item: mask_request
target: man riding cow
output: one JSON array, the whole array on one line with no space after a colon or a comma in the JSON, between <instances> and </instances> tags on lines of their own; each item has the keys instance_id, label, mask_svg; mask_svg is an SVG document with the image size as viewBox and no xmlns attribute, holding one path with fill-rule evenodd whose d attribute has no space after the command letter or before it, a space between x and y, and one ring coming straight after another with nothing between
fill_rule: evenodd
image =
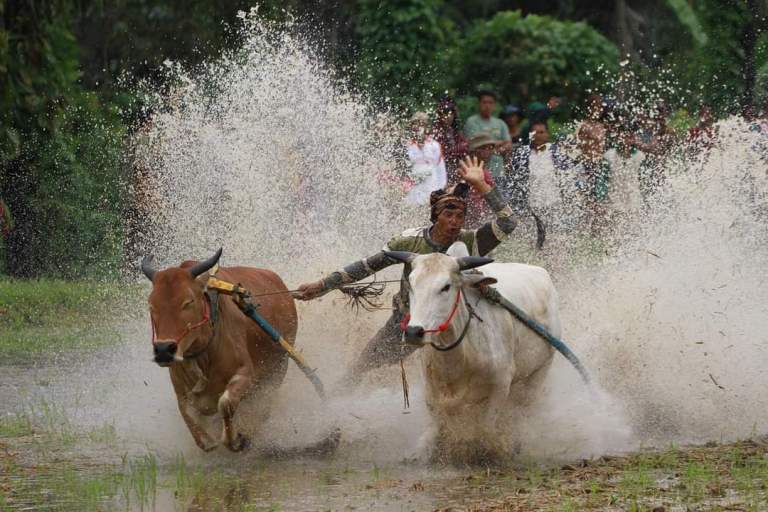
<instances>
[{"instance_id":1,"label":"man riding cow","mask_svg":"<svg viewBox=\"0 0 768 512\"><path fill-rule=\"evenodd\" d=\"M311 300L339 287L361 280L387 267L400 262L387 256L383 251L403 251L420 254L445 253L454 242L463 241L472 256L484 256L500 244L516 228L516 220L511 207L507 205L498 189L486 183L483 167L483 162L474 157L468 157L460 164L459 175L466 183L460 183L444 190L434 191L430 198L432 226L410 229L391 239L383 250L369 257L351 264L321 280L314 282L302 284L293 296L300 300ZM403 272L400 291L393 299L394 311L392 316L368 343L354 364L347 377L349 384L357 384L367 371L396 362L414 351L415 346L402 344L400 325L409 310L408 276L412 268L406 262ZM480 194L494 213L496 217L475 230L463 230L467 206L467 183Z\"/></svg>"}]
</instances>

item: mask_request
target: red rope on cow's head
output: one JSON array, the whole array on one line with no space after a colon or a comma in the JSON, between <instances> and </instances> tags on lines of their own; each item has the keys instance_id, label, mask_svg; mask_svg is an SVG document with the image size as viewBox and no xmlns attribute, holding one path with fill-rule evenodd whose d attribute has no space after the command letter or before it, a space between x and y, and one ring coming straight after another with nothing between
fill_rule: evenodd
<instances>
[{"instance_id":1,"label":"red rope on cow's head","mask_svg":"<svg viewBox=\"0 0 768 512\"><path fill-rule=\"evenodd\" d=\"M435 329L426 329L423 331L425 334L430 333L442 333L448 329L457 311L459 303L461 296L461 288L457 292L456 299L453 307L447 319ZM400 324L400 330L405 331L407 327L411 317L409 312L403 319Z\"/></svg>"},{"instance_id":2,"label":"red rope on cow's head","mask_svg":"<svg viewBox=\"0 0 768 512\"><path fill-rule=\"evenodd\" d=\"M205 312L203 318L198 322L194 324L188 323L185 329L181 335L175 338L170 339L174 342L178 345L184 337L185 337L192 331L204 325L210 321L210 306L208 300L204 297ZM152 344L155 345L157 341L156 336L156 332L153 320L150 313L150 322L152 330Z\"/></svg>"}]
</instances>

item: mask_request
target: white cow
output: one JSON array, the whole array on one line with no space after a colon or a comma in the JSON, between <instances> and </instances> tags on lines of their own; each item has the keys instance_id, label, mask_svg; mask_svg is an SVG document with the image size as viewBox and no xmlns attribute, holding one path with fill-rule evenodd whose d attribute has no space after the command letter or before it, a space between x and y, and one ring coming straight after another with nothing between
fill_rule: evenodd
<instances>
[{"instance_id":1,"label":"white cow","mask_svg":"<svg viewBox=\"0 0 768 512\"><path fill-rule=\"evenodd\" d=\"M392 257L410 264L410 316L404 334L405 342L423 345L421 352L427 403L433 418L433 427L422 440L438 450L435 455L461 459L501 455L509 452L506 442L516 406L529 404L536 396L550 367L555 349L500 307L481 299L477 286L494 283L501 294L542 324L558 338L561 330L556 291L547 271L542 268L518 263L493 263L490 258L470 257L463 243L457 242L444 254L417 255L410 253L386 253ZM482 265L482 274L461 272Z\"/></svg>"}]
</instances>

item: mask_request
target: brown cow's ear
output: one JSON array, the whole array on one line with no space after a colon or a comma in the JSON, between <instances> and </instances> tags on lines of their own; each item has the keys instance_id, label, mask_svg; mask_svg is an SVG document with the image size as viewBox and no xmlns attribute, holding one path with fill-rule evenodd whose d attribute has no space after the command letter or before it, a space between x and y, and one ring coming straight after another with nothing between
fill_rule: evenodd
<instances>
[{"instance_id":1,"label":"brown cow's ear","mask_svg":"<svg viewBox=\"0 0 768 512\"><path fill-rule=\"evenodd\" d=\"M150 255L147 255L143 257L141 264L141 269L145 276L151 281L153 281L154 276L157 270L154 266L154 257Z\"/></svg>"},{"instance_id":2,"label":"brown cow's ear","mask_svg":"<svg viewBox=\"0 0 768 512\"><path fill-rule=\"evenodd\" d=\"M498 282L495 278L489 276L485 276L481 274L462 274L462 285L467 286L477 288L477 287L490 285L494 284Z\"/></svg>"}]
</instances>

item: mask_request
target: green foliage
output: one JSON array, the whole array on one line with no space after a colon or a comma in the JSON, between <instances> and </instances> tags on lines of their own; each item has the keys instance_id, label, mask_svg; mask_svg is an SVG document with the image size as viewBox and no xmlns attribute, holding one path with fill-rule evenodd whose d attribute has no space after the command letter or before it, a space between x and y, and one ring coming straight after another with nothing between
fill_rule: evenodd
<instances>
[{"instance_id":1,"label":"green foliage","mask_svg":"<svg viewBox=\"0 0 768 512\"><path fill-rule=\"evenodd\" d=\"M9 236L7 247L7 270L12 274L25 276L46 275L75 276L91 275L114 271L121 256L121 231L120 212L123 199L121 149L125 129L115 110L104 106L95 94L84 90L80 84L79 49L65 9L47 12L41 8L40 17L31 17L22 12L16 13L0 32L0 61L6 69L0 87L0 193L16 216L16 226Z\"/></svg>"},{"instance_id":2,"label":"green foliage","mask_svg":"<svg viewBox=\"0 0 768 512\"><path fill-rule=\"evenodd\" d=\"M441 81L450 71L445 68L445 49L452 26L449 21L437 14L442 5L442 0L399 0L395 2L385 2L378 0L359 0L356 30L360 40L361 53L357 68L358 79L374 98L387 98L394 107L421 108L432 95L441 89Z\"/></svg>"},{"instance_id":3,"label":"green foliage","mask_svg":"<svg viewBox=\"0 0 768 512\"><path fill-rule=\"evenodd\" d=\"M744 53L741 43L742 34L749 14L745 2L729 2L727 8L723 7L721 2L709 0L696 3L696 13L707 35L707 43L698 51L681 52L679 64L684 71L681 78L683 84L690 84L696 99L711 105L720 113L735 111L744 92L744 79L743 75Z\"/></svg>"},{"instance_id":4,"label":"green foliage","mask_svg":"<svg viewBox=\"0 0 768 512\"><path fill-rule=\"evenodd\" d=\"M676 15L678 20L689 32L693 40L699 48L705 45L708 41L708 37L701 24L696 12L687 0L666 0L667 4Z\"/></svg>"},{"instance_id":5,"label":"green foliage","mask_svg":"<svg viewBox=\"0 0 768 512\"><path fill-rule=\"evenodd\" d=\"M585 96L588 90L600 88L606 73L615 71L618 67L619 52L613 44L584 22L561 21L547 16L529 15L524 17L520 11L505 11L497 13L491 20L477 22L453 52L453 67L457 72L454 82L455 86L471 91L482 82L487 82L497 89L504 100L540 100L555 96L563 96L579 100Z\"/></svg>"}]
</instances>

